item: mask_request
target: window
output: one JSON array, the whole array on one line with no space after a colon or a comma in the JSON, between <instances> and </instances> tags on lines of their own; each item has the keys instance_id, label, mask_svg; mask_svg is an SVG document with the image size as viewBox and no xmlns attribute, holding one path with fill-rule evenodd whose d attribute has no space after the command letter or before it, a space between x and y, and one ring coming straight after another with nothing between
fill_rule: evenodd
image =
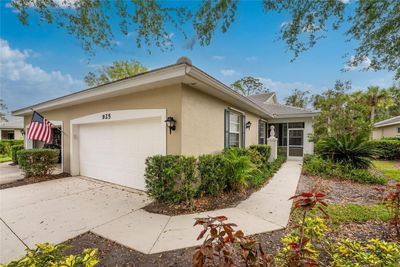
<instances>
[{"instance_id":1,"label":"window","mask_svg":"<svg viewBox=\"0 0 400 267\"><path fill-rule=\"evenodd\" d=\"M15 138L14 131L15 130L2 130L1 133L1 139L10 140L14 139Z\"/></svg>"},{"instance_id":2,"label":"window","mask_svg":"<svg viewBox=\"0 0 400 267\"><path fill-rule=\"evenodd\" d=\"M225 111L225 147L244 147L245 142L244 141L245 137L244 124L245 116L237 112L228 109L226 110Z\"/></svg>"},{"instance_id":3,"label":"window","mask_svg":"<svg viewBox=\"0 0 400 267\"><path fill-rule=\"evenodd\" d=\"M304 128L304 122L297 122L293 123L289 123L288 125L288 128Z\"/></svg>"},{"instance_id":4,"label":"window","mask_svg":"<svg viewBox=\"0 0 400 267\"><path fill-rule=\"evenodd\" d=\"M400 126L398 129L397 127L397 131L400 135Z\"/></svg>"},{"instance_id":5,"label":"window","mask_svg":"<svg viewBox=\"0 0 400 267\"><path fill-rule=\"evenodd\" d=\"M266 131L267 127L266 126L266 122L261 120L259 120L259 125L258 123L259 129L259 144L266 144Z\"/></svg>"},{"instance_id":6,"label":"window","mask_svg":"<svg viewBox=\"0 0 400 267\"><path fill-rule=\"evenodd\" d=\"M229 128L229 147L240 147L240 143L241 123L241 115L237 113L231 111L230 113L229 122L230 123Z\"/></svg>"}]
</instances>

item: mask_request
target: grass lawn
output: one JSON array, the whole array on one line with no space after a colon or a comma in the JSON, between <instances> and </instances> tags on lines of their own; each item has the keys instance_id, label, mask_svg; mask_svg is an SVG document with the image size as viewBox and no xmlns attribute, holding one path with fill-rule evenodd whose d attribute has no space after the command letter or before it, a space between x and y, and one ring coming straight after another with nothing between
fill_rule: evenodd
<instances>
[{"instance_id":1,"label":"grass lawn","mask_svg":"<svg viewBox=\"0 0 400 267\"><path fill-rule=\"evenodd\" d=\"M374 165L376 169L383 173L385 176L389 177L398 181L400 181L400 168L398 164L397 166L395 165L399 163L395 161L386 161L380 160L376 160L374 161L373 162L373 166Z\"/></svg>"},{"instance_id":2,"label":"grass lawn","mask_svg":"<svg viewBox=\"0 0 400 267\"><path fill-rule=\"evenodd\" d=\"M4 155L0 155L0 163L7 162L12 160L10 156Z\"/></svg>"},{"instance_id":3,"label":"grass lawn","mask_svg":"<svg viewBox=\"0 0 400 267\"><path fill-rule=\"evenodd\" d=\"M353 204L347 203L349 204L329 204L328 207L324 207L329 217L327 220L332 226L336 227L342 224L353 223L361 223L369 221L376 221L387 222L390 218L389 212L385 205L381 204L369 205L365 205ZM310 215L323 217L323 214L318 210L313 210ZM296 211L296 219L300 219L300 213Z\"/></svg>"}]
</instances>

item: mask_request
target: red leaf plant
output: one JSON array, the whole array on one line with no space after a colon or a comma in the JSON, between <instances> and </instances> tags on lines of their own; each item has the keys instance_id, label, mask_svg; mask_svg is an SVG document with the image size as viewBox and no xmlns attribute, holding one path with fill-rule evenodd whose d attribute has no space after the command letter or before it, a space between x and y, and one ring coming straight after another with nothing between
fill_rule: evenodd
<instances>
[{"instance_id":1,"label":"red leaf plant","mask_svg":"<svg viewBox=\"0 0 400 267\"><path fill-rule=\"evenodd\" d=\"M239 266L239 261L244 262L245 266L272 266L272 257L264 253L260 244L254 239L245 236L241 230L234 231L233 227L237 227L237 225L233 223L227 223L228 218L224 216L216 216L218 217L196 218L194 226L198 225L202 225L204 229L202 230L197 238L199 240L205 237L203 244L197 248L192 258L192 265L196 267L215 266L228 266L230 267Z\"/></svg>"},{"instance_id":2,"label":"red leaf plant","mask_svg":"<svg viewBox=\"0 0 400 267\"><path fill-rule=\"evenodd\" d=\"M391 215L391 219L389 221L389 225L395 229L397 238L400 240L400 183L395 184L391 186L390 185L387 193L386 200L387 206Z\"/></svg>"},{"instance_id":3,"label":"red leaf plant","mask_svg":"<svg viewBox=\"0 0 400 267\"><path fill-rule=\"evenodd\" d=\"M318 266L318 263L312 259L313 252L306 247L309 241L305 236L304 231L305 220L308 212L315 208L319 209L326 217L329 217L323 207L328 205L323 201L326 195L322 193L313 191L311 192L304 192L300 194L290 197L289 200L294 200L293 206L292 213L296 210L300 210L301 214L301 220L299 224L295 226L299 228L300 235L299 236L299 241L288 244L290 251L288 259L287 258L289 267L308 266Z\"/></svg>"}]
</instances>

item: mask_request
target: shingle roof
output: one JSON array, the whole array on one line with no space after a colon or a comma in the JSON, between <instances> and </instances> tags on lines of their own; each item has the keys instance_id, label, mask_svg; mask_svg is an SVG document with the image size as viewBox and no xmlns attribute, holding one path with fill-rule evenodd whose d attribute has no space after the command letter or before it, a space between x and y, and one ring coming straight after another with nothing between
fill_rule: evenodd
<instances>
[{"instance_id":1,"label":"shingle roof","mask_svg":"<svg viewBox=\"0 0 400 267\"><path fill-rule=\"evenodd\" d=\"M381 121L374 124L374 127L380 127L396 124L400 124L400 116L397 116L395 117Z\"/></svg>"},{"instance_id":2,"label":"shingle roof","mask_svg":"<svg viewBox=\"0 0 400 267\"><path fill-rule=\"evenodd\" d=\"M265 94L261 94L259 95L254 95L247 97L250 99L255 102L264 109L267 113L272 114L279 117L283 117L291 115L298 115L311 116L318 112L314 111L308 109L296 107L289 106L276 103L277 104L271 103L265 103L265 98L266 98ZM269 94L273 94L275 93L271 93Z\"/></svg>"},{"instance_id":3,"label":"shingle roof","mask_svg":"<svg viewBox=\"0 0 400 267\"><path fill-rule=\"evenodd\" d=\"M3 129L23 129L23 118L10 115L6 115L5 118L6 116L7 121L0 121L0 128Z\"/></svg>"}]
</instances>

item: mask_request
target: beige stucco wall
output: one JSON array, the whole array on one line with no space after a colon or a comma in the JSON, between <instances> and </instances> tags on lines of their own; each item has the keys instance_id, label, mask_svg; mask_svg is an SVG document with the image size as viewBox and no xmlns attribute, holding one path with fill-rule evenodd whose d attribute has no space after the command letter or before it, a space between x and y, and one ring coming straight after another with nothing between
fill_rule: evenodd
<instances>
[{"instance_id":1,"label":"beige stucco wall","mask_svg":"<svg viewBox=\"0 0 400 267\"><path fill-rule=\"evenodd\" d=\"M70 120L84 116L101 112L132 109L166 109L167 113L167 116L173 116L178 122L178 128L171 135L167 132L167 154L181 154L181 127L179 127L179 123L182 117L181 112L181 98L182 92L181 85L175 85L173 86L163 87L127 95L119 96L88 103L86 103L41 113L45 117L50 120L59 121L63 121L63 131L68 135L63 135L64 171L69 172L70 170ZM29 124L31 119L31 115L24 117L25 127Z\"/></svg>"},{"instance_id":2,"label":"beige stucco wall","mask_svg":"<svg viewBox=\"0 0 400 267\"><path fill-rule=\"evenodd\" d=\"M375 128L373 131L373 139L380 139L386 137L395 137L400 136L399 132L398 134L398 129L400 126L400 124L394 124L396 125L391 125L383 127Z\"/></svg>"},{"instance_id":3,"label":"beige stucco wall","mask_svg":"<svg viewBox=\"0 0 400 267\"><path fill-rule=\"evenodd\" d=\"M186 85L183 85L182 96L182 120L181 124L182 130L182 154L195 156L203 154L220 152L224 147L224 110L229 107L237 108L233 105L225 102ZM245 140L246 146L258 143L258 123L259 117L255 115L242 110L246 117L246 122L250 120L252 124L250 129L246 129L246 136Z\"/></svg>"},{"instance_id":4,"label":"beige stucco wall","mask_svg":"<svg viewBox=\"0 0 400 267\"><path fill-rule=\"evenodd\" d=\"M16 129L15 131L14 129L14 139L22 140L24 138L22 134L22 131L20 129Z\"/></svg>"}]
</instances>

